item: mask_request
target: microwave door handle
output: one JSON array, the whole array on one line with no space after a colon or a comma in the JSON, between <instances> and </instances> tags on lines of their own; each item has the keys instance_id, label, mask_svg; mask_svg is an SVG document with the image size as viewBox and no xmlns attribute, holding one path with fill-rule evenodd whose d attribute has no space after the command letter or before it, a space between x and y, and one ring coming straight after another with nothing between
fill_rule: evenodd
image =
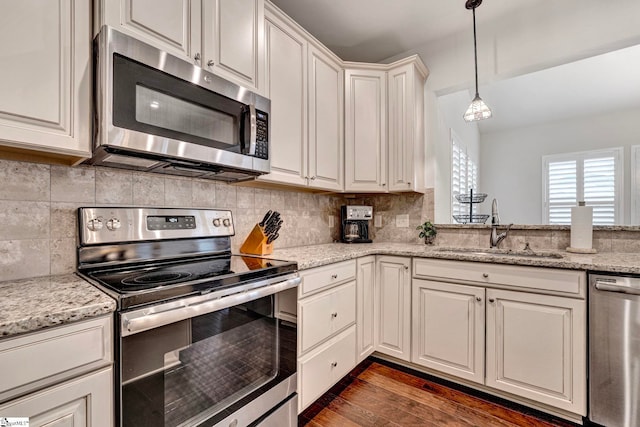
<instances>
[{"instance_id":1,"label":"microwave door handle","mask_svg":"<svg viewBox=\"0 0 640 427\"><path fill-rule=\"evenodd\" d=\"M255 104L249 104L249 118L248 116L249 122L250 133L249 144L249 150L248 154L253 156L256 154L257 132L257 122Z\"/></svg>"}]
</instances>

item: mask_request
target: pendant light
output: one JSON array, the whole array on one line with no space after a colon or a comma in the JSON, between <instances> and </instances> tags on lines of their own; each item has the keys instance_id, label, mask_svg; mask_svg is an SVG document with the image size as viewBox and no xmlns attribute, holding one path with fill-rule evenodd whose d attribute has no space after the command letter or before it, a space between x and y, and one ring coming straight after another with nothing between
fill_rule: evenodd
<instances>
[{"instance_id":1,"label":"pendant light","mask_svg":"<svg viewBox=\"0 0 640 427\"><path fill-rule=\"evenodd\" d=\"M475 96L463 117L466 122L471 122L486 119L491 117L492 113L490 109L479 96L478 89L478 74L477 55L476 32L475 9L482 4L482 0L467 0L465 5L466 9L471 9L473 13L473 24L474 46L475 79L475 87L476 91Z\"/></svg>"}]
</instances>

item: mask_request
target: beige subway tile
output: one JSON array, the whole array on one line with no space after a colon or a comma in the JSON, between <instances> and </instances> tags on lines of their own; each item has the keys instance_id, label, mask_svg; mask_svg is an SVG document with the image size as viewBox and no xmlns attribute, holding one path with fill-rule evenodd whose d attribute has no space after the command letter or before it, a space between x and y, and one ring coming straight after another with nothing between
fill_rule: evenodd
<instances>
[{"instance_id":1,"label":"beige subway tile","mask_svg":"<svg viewBox=\"0 0 640 427\"><path fill-rule=\"evenodd\" d=\"M96 168L96 203L101 204L110 204L131 205L133 202L133 173L129 171L114 169Z\"/></svg>"},{"instance_id":2,"label":"beige subway tile","mask_svg":"<svg viewBox=\"0 0 640 427\"><path fill-rule=\"evenodd\" d=\"M95 203L96 197L96 184L95 180L96 174L96 168L86 167L51 166L51 202L81 202L87 204L91 204Z\"/></svg>"},{"instance_id":3,"label":"beige subway tile","mask_svg":"<svg viewBox=\"0 0 640 427\"><path fill-rule=\"evenodd\" d=\"M255 206L255 191L253 188L249 187L235 186L236 190L237 204L237 208L248 209L253 209Z\"/></svg>"},{"instance_id":4,"label":"beige subway tile","mask_svg":"<svg viewBox=\"0 0 640 427\"><path fill-rule=\"evenodd\" d=\"M6 240L0 241L0 281L20 279L50 275L50 258L49 239L36 239L34 240Z\"/></svg>"},{"instance_id":5,"label":"beige subway tile","mask_svg":"<svg viewBox=\"0 0 640 427\"><path fill-rule=\"evenodd\" d=\"M51 204L51 239L76 238L78 230L77 217L77 208L83 206L78 203L67 203L55 202Z\"/></svg>"},{"instance_id":6,"label":"beige subway tile","mask_svg":"<svg viewBox=\"0 0 640 427\"><path fill-rule=\"evenodd\" d=\"M199 208L213 208L217 207L216 196L216 182L211 180L192 180L192 206Z\"/></svg>"},{"instance_id":7,"label":"beige subway tile","mask_svg":"<svg viewBox=\"0 0 640 427\"><path fill-rule=\"evenodd\" d=\"M149 173L134 173L133 176L132 186L133 196L133 204L137 206L150 206L161 207L165 205L165 177L159 174Z\"/></svg>"},{"instance_id":8,"label":"beige subway tile","mask_svg":"<svg viewBox=\"0 0 640 427\"><path fill-rule=\"evenodd\" d=\"M175 178L165 177L165 205L169 207L191 207L192 199L192 183L190 179L186 178Z\"/></svg>"},{"instance_id":9,"label":"beige subway tile","mask_svg":"<svg viewBox=\"0 0 640 427\"><path fill-rule=\"evenodd\" d=\"M4 160L0 160L0 200L18 200L49 201L51 188L50 177L50 166L46 165L22 162Z\"/></svg>"},{"instance_id":10,"label":"beige subway tile","mask_svg":"<svg viewBox=\"0 0 640 427\"><path fill-rule=\"evenodd\" d=\"M270 209L271 203L271 190L266 189L256 188L254 192L254 199L255 207L258 209L264 210L265 212Z\"/></svg>"},{"instance_id":11,"label":"beige subway tile","mask_svg":"<svg viewBox=\"0 0 640 427\"><path fill-rule=\"evenodd\" d=\"M50 236L50 202L26 201L3 201L0 211L0 240L23 239L48 239Z\"/></svg>"},{"instance_id":12,"label":"beige subway tile","mask_svg":"<svg viewBox=\"0 0 640 427\"><path fill-rule=\"evenodd\" d=\"M237 206L237 194L236 187L232 185L221 182L217 182L216 187L216 200L217 208L222 209L235 209Z\"/></svg>"},{"instance_id":13,"label":"beige subway tile","mask_svg":"<svg viewBox=\"0 0 640 427\"><path fill-rule=\"evenodd\" d=\"M67 274L72 273L77 270L76 238L65 238L63 239L52 239L50 242L50 247L51 255L50 260L51 264L50 266L51 274Z\"/></svg>"}]
</instances>

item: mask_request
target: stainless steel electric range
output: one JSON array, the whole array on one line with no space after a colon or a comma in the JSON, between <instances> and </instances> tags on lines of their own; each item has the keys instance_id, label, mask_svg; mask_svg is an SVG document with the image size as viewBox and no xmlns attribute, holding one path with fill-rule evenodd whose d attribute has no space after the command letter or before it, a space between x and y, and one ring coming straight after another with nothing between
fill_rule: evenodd
<instances>
[{"instance_id":1,"label":"stainless steel electric range","mask_svg":"<svg viewBox=\"0 0 640 427\"><path fill-rule=\"evenodd\" d=\"M78 273L116 299L118 303L115 322L116 386L116 418L120 426L202 426L227 425L293 426L297 425L296 372L296 324L279 317L277 307L280 298L295 292L300 280L295 262L283 261L231 254L229 238L235 234L232 212L224 210L132 208L79 208Z\"/></svg>"}]
</instances>

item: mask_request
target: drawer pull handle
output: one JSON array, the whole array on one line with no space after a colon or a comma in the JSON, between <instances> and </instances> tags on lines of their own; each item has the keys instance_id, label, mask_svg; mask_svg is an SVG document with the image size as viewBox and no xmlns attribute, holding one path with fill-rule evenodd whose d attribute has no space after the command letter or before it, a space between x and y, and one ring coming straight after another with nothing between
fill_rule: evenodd
<instances>
[{"instance_id":1,"label":"drawer pull handle","mask_svg":"<svg viewBox=\"0 0 640 427\"><path fill-rule=\"evenodd\" d=\"M480 297L476 297L476 300L479 302L483 301L482 300L482 298Z\"/></svg>"},{"instance_id":2,"label":"drawer pull handle","mask_svg":"<svg viewBox=\"0 0 640 427\"><path fill-rule=\"evenodd\" d=\"M332 362L331 365L332 368L338 367L336 366L338 365L337 362Z\"/></svg>"},{"instance_id":3,"label":"drawer pull handle","mask_svg":"<svg viewBox=\"0 0 640 427\"><path fill-rule=\"evenodd\" d=\"M488 273L484 273L482 274L483 278L488 278L489 276L489 274Z\"/></svg>"},{"instance_id":4,"label":"drawer pull handle","mask_svg":"<svg viewBox=\"0 0 640 427\"><path fill-rule=\"evenodd\" d=\"M338 274L332 274L331 277L332 280L334 280L338 278Z\"/></svg>"},{"instance_id":5,"label":"drawer pull handle","mask_svg":"<svg viewBox=\"0 0 640 427\"><path fill-rule=\"evenodd\" d=\"M491 298L489 300L490 303L494 303L495 301L495 299Z\"/></svg>"},{"instance_id":6,"label":"drawer pull handle","mask_svg":"<svg viewBox=\"0 0 640 427\"><path fill-rule=\"evenodd\" d=\"M331 314L332 319L333 318L337 318L338 313L336 312L335 312Z\"/></svg>"}]
</instances>

